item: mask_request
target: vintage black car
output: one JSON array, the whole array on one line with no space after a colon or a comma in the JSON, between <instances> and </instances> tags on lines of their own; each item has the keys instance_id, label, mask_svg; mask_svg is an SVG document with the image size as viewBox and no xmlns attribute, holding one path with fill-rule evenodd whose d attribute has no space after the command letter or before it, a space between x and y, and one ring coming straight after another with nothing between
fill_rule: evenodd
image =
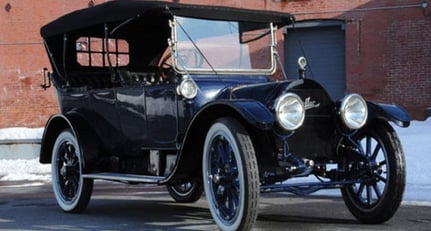
<instances>
[{"instance_id":1,"label":"vintage black car","mask_svg":"<svg viewBox=\"0 0 431 231\"><path fill-rule=\"evenodd\" d=\"M40 155L40 163L52 163L52 183L56 199L62 210L74 213L84 211L90 199L94 180L99 179L123 182L165 185L173 199L179 202L193 202L199 199L204 190L214 222L223 230L250 230L257 218L260 193L282 191L305 195L324 189L339 188L349 210L362 223L381 223L391 218L399 207L405 187L405 160L400 142L391 124L408 127L411 117L397 105L378 104L366 101L358 94L347 94L343 99L332 99L321 85L305 76L306 58L299 57L299 76L285 76L277 50L276 30L295 23L294 16L284 13L222 7L136 0L132 1L112 1L65 15L42 27L41 33L52 68L41 87L55 86L61 112L51 117L45 127ZM284 77L275 81L274 73Z\"/></svg>"}]
</instances>

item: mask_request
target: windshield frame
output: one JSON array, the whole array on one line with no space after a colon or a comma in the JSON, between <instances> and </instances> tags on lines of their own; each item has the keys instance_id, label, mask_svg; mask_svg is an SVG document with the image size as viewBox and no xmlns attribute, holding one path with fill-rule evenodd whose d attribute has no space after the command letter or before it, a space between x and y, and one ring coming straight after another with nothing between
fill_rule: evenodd
<instances>
[{"instance_id":1,"label":"windshield frame","mask_svg":"<svg viewBox=\"0 0 431 231\"><path fill-rule=\"evenodd\" d=\"M206 58L202 53L200 49L196 44L190 37L188 38L196 51L202 56L203 60L208 66L207 68L197 68L185 67L185 65L181 63L178 52L179 48L178 47L179 42L178 35L178 30L184 31L186 29L178 22L178 18L195 19L188 17L182 17L174 16L172 20L169 21L171 29L171 37L168 41L171 52L172 61L172 65L175 71L181 74L228 74L251 75L271 75L275 73L276 67L276 50L277 45L276 34L277 28L272 22L268 22L268 29L269 43L268 47L269 53L269 68L257 68L253 69L251 68L247 69L243 68L214 68L210 62ZM222 21L225 22L233 22L231 21ZM188 32L184 32L187 36Z\"/></svg>"}]
</instances>

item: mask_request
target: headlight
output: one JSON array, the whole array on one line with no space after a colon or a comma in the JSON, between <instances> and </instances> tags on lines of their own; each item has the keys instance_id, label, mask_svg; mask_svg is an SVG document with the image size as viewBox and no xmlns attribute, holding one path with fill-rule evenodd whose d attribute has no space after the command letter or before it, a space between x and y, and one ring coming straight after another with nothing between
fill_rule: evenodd
<instances>
[{"instance_id":1,"label":"headlight","mask_svg":"<svg viewBox=\"0 0 431 231\"><path fill-rule=\"evenodd\" d=\"M177 92L180 96L181 95L187 99L191 99L195 98L198 92L198 87L191 77L185 76L178 87L177 88Z\"/></svg>"},{"instance_id":2,"label":"headlight","mask_svg":"<svg viewBox=\"0 0 431 231\"><path fill-rule=\"evenodd\" d=\"M348 95L342 100L340 109L340 113L342 120L347 127L351 129L358 129L365 125L368 115L368 111L366 102L360 95L356 94L351 94L349 95Z\"/></svg>"},{"instance_id":3,"label":"headlight","mask_svg":"<svg viewBox=\"0 0 431 231\"><path fill-rule=\"evenodd\" d=\"M300 97L293 93L287 93L277 98L275 102L275 112L277 120L280 126L287 130L294 130L298 128L303 124L305 116L305 109L304 104Z\"/></svg>"}]
</instances>

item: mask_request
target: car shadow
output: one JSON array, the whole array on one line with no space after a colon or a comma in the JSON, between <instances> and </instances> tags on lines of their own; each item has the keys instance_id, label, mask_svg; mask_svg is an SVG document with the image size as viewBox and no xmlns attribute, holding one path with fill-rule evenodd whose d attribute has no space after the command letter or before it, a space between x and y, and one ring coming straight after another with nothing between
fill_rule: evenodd
<instances>
[{"instance_id":1,"label":"car shadow","mask_svg":"<svg viewBox=\"0 0 431 231\"><path fill-rule=\"evenodd\" d=\"M103 183L96 186L89 204L84 212L77 214L64 213L58 206L49 186L38 187L12 188L23 193L9 194L1 200L0 215L0 229L15 230L80 230L84 231L97 230L218 230L209 211L205 196L202 196L196 203L176 203L169 195L163 187L157 188L153 187L127 186L120 184ZM285 230L288 226L288 230L318 230L322 228L328 230L339 227L343 227L353 230L389 230L394 227L390 225L369 226L358 223L345 206L342 198L332 197L298 197L287 194L272 193L260 195L259 214L253 230Z\"/></svg>"}]
</instances>

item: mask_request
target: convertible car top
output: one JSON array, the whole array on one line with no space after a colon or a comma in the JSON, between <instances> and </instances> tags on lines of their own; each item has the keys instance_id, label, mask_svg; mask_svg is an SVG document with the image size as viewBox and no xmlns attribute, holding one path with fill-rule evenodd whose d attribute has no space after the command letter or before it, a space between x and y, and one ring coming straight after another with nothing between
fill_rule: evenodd
<instances>
[{"instance_id":1,"label":"convertible car top","mask_svg":"<svg viewBox=\"0 0 431 231\"><path fill-rule=\"evenodd\" d=\"M47 38L83 28L87 28L105 23L117 22L149 15L154 15L154 18L159 18L164 15L169 17L173 14L177 16L193 17L217 20L226 20L256 22L272 22L278 26L282 26L290 24L294 19L293 15L286 13L265 11L261 11L233 8L218 6L190 5L156 1L130 0L114 1L99 5L86 9L78 10L54 20L41 28L41 34L43 38Z\"/></svg>"}]
</instances>

